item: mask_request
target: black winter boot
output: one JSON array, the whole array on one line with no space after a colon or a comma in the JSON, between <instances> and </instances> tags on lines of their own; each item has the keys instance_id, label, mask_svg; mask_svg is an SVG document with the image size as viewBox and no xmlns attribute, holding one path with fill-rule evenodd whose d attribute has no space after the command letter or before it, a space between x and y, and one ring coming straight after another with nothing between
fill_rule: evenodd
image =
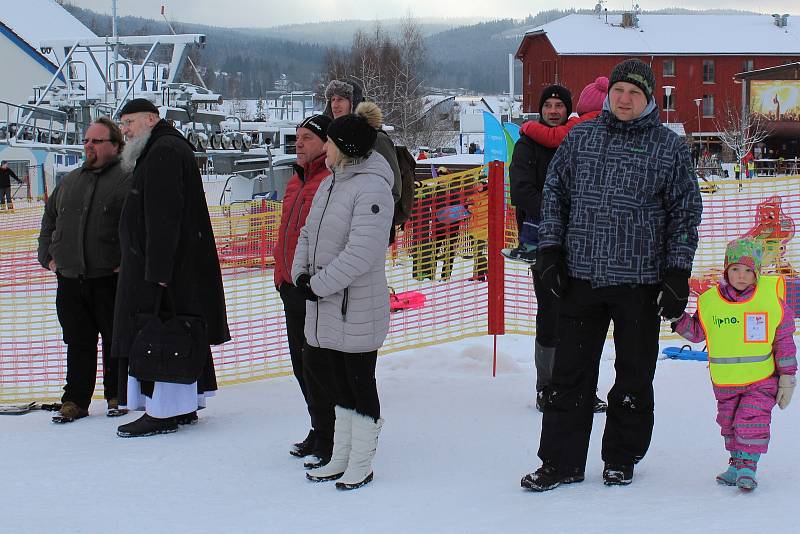
<instances>
[{"instance_id":1,"label":"black winter boot","mask_svg":"<svg viewBox=\"0 0 800 534\"><path fill-rule=\"evenodd\" d=\"M627 485L631 484L633 476L634 468L633 464L617 464L605 463L603 474L604 484L608 486L619 485Z\"/></svg>"},{"instance_id":2,"label":"black winter boot","mask_svg":"<svg viewBox=\"0 0 800 534\"><path fill-rule=\"evenodd\" d=\"M135 421L118 427L117 433L119 437L140 437L177 432L178 426L175 417L163 418L154 418L145 413L142 417Z\"/></svg>"},{"instance_id":3,"label":"black winter boot","mask_svg":"<svg viewBox=\"0 0 800 534\"><path fill-rule=\"evenodd\" d=\"M606 402L602 401L596 394L593 404L593 413L602 413L606 412L608 407Z\"/></svg>"},{"instance_id":4,"label":"black winter boot","mask_svg":"<svg viewBox=\"0 0 800 534\"><path fill-rule=\"evenodd\" d=\"M292 456L299 457L304 457L308 456L312 454L315 441L315 433L313 427L309 432L307 436L303 441L296 443L295 442L289 452Z\"/></svg>"},{"instance_id":5,"label":"black winter boot","mask_svg":"<svg viewBox=\"0 0 800 534\"><path fill-rule=\"evenodd\" d=\"M578 483L584 481L584 473L576 468L561 472L552 464L544 463L541 467L534 472L526 475L521 479L521 487L527 489L538 492L547 491L555 488L562 484Z\"/></svg>"},{"instance_id":6,"label":"black winter boot","mask_svg":"<svg viewBox=\"0 0 800 534\"><path fill-rule=\"evenodd\" d=\"M192 425L197 423L199 419L196 411L186 413L175 417L177 425Z\"/></svg>"}]
</instances>

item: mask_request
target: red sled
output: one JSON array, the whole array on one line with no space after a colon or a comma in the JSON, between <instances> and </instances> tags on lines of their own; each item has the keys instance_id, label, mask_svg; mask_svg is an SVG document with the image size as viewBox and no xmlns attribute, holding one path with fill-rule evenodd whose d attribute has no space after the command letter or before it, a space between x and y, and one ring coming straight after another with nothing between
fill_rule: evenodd
<instances>
[{"instance_id":1,"label":"red sled","mask_svg":"<svg viewBox=\"0 0 800 534\"><path fill-rule=\"evenodd\" d=\"M399 293L395 293L394 288L390 288L390 312L396 312L411 309L417 309L423 307L425 303L426 297L424 294L417 291L408 291Z\"/></svg>"}]
</instances>

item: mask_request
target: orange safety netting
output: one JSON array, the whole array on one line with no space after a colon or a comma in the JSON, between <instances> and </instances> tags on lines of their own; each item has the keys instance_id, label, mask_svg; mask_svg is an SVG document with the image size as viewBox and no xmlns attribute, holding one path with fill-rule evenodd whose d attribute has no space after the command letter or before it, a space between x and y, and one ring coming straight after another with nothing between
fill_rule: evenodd
<instances>
[{"instance_id":1,"label":"orange safety netting","mask_svg":"<svg viewBox=\"0 0 800 534\"><path fill-rule=\"evenodd\" d=\"M494 165L419 181L416 191L416 203L409 221L387 252L386 271L393 294L390 332L381 354L426 346L489 333L534 333L536 305L530 272L525 264L503 261L499 249L516 244L516 225L501 165ZM290 374L291 370L281 300L273 285L272 252L280 219L281 202L261 200L210 209L223 275L232 341L213 349L218 379L221 385ZM43 207L42 203L17 202L15 211L0 213L0 402L59 398L65 375L66 352L55 310L55 276L38 265L36 258L37 239ZM694 291L702 291L719 276L726 242L745 234L763 241L766 252L764 272L779 272L786 277L790 304L800 311L800 255L793 243L796 222L800 220L800 176L787 176L712 183L702 182L704 209L700 240L691 284ZM661 334L672 337L666 323ZM694 310L694 297L688 306Z\"/></svg>"}]
</instances>

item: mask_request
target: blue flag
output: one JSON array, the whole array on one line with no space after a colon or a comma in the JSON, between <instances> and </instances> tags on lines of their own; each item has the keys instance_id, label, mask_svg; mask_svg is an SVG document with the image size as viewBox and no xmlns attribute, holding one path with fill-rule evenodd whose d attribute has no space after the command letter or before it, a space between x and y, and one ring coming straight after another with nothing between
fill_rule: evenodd
<instances>
[{"instance_id":1,"label":"blue flag","mask_svg":"<svg viewBox=\"0 0 800 534\"><path fill-rule=\"evenodd\" d=\"M484 165L495 160L506 162L508 155L506 132L495 116L485 111L483 112L484 124Z\"/></svg>"},{"instance_id":2,"label":"blue flag","mask_svg":"<svg viewBox=\"0 0 800 534\"><path fill-rule=\"evenodd\" d=\"M511 137L514 143L519 140L520 134L520 127L513 123L506 122L502 125Z\"/></svg>"}]
</instances>

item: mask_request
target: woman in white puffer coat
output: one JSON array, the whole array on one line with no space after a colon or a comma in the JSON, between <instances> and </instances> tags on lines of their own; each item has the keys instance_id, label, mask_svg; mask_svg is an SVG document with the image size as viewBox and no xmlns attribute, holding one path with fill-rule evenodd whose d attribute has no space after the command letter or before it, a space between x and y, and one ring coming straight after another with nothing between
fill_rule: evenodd
<instances>
[{"instance_id":1,"label":"woman in white puffer coat","mask_svg":"<svg viewBox=\"0 0 800 534\"><path fill-rule=\"evenodd\" d=\"M391 168L385 159L372 149L382 119L380 110L373 102L363 102L357 107L356 113L336 118L329 127L325 161L333 173L322 182L315 196L305 225L300 232L292 269L292 278L308 299L306 310L304 359L316 359L315 365L309 367L311 378L329 391L336 403L333 452L329 462L308 472L307 477L313 481L339 480L336 485L339 489L356 489L372 480L372 464L382 423L375 377L376 353L385 340L389 327L389 299L385 269L385 258L394 209L394 203L391 190L394 178Z\"/></svg>"}]
</instances>

